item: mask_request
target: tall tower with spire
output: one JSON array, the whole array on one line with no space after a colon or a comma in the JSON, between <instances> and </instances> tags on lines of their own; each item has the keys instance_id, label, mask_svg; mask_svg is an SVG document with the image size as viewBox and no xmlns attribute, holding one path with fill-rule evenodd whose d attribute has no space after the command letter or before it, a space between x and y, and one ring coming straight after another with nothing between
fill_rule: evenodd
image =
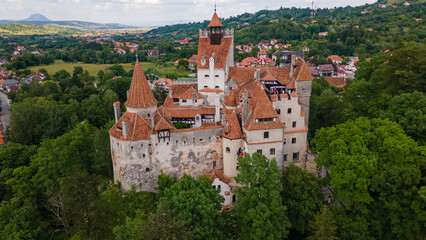
<instances>
[{"instance_id":1,"label":"tall tower with spire","mask_svg":"<svg viewBox=\"0 0 426 240\"><path fill-rule=\"evenodd\" d=\"M234 47L233 42L233 29L223 29L223 25L220 21L215 8L215 10L207 29L200 29L200 33L198 51L197 74L198 80L198 89L201 94L207 98L207 103L214 106L215 99L217 94L222 95L225 91L225 83L229 73L229 68L233 66L234 63L233 52Z\"/></svg>"}]
</instances>

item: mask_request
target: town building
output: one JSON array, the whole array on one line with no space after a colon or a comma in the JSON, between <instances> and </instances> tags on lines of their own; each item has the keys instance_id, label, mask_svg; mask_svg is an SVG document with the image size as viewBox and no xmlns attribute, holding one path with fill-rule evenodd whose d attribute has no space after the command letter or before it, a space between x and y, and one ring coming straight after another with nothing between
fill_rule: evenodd
<instances>
[{"instance_id":1,"label":"town building","mask_svg":"<svg viewBox=\"0 0 426 240\"><path fill-rule=\"evenodd\" d=\"M261 153L270 159L275 158L281 170L292 162L304 169L307 157L307 139L310 99L312 79L304 59L293 55L290 64L284 67L234 67L234 29L224 29L215 11L208 29L200 29L199 34L197 61L197 81L192 83L185 82L173 84L163 105L159 108L139 62L135 64L132 80L126 104L126 111L122 116L119 102L114 103L114 107L116 124L109 131L114 174L114 179L120 181L122 190L127 191L133 186L139 191L156 191L158 175L162 172L178 178L186 173L195 176L205 175L211 179L215 188L220 188L225 200L224 205L229 205L233 197L231 191L236 184L233 179L238 173L238 156L257 152Z\"/></svg>"}]
</instances>

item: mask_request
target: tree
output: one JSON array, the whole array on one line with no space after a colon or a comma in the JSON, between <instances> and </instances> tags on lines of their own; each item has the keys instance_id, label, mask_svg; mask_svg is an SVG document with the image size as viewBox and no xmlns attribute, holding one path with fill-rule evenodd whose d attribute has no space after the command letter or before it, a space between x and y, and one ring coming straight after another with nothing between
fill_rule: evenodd
<instances>
[{"instance_id":1,"label":"tree","mask_svg":"<svg viewBox=\"0 0 426 240\"><path fill-rule=\"evenodd\" d=\"M235 179L243 187L237 187L234 191L237 197L237 201L234 205L239 223L239 228L240 238L245 239L281 239L286 237L289 231L290 225L286 212L287 208L282 204L282 200L280 194L283 189L283 185L278 183L282 178L275 159L268 160L266 157L258 153L254 153L251 157L248 153L243 157L238 157L239 171Z\"/></svg>"},{"instance_id":2,"label":"tree","mask_svg":"<svg viewBox=\"0 0 426 240\"><path fill-rule=\"evenodd\" d=\"M388 120L359 118L326 129L322 129L318 131L314 140L314 152L318 152L319 156L316 160L318 166L324 166L330 170L329 179L335 191L335 197L354 210L367 211L370 231L377 238L407 238L412 239L422 236L422 227L424 223L420 214L424 209L419 191L421 186L422 170L425 166L425 147L419 147L415 141L407 137L399 125Z\"/></svg>"},{"instance_id":3,"label":"tree","mask_svg":"<svg viewBox=\"0 0 426 240\"><path fill-rule=\"evenodd\" d=\"M323 206L320 212L315 215L314 219L311 223L311 227L313 231L313 234L306 239L310 240L337 240L336 233L336 222L334 219L333 213L329 210L327 206Z\"/></svg>"},{"instance_id":4,"label":"tree","mask_svg":"<svg viewBox=\"0 0 426 240\"><path fill-rule=\"evenodd\" d=\"M192 226L194 233L196 239L213 239L217 238L220 219L219 213L223 199L218 193L218 191L212 187L211 182L207 177L203 176L199 177L196 181L191 175L184 174L177 182L170 187L165 189L163 200L167 202L167 206L172 210L174 214L180 214L182 220L188 223L186 227Z\"/></svg>"},{"instance_id":5,"label":"tree","mask_svg":"<svg viewBox=\"0 0 426 240\"><path fill-rule=\"evenodd\" d=\"M283 174L282 182L283 186L283 190L281 194L283 201L283 203L287 208L288 217L292 226L290 233L290 237L296 231L296 235L300 234L302 236L306 235L310 230L309 223L320 209L323 203L323 198L320 187L319 181L315 175L292 164L287 167ZM296 238L293 235L291 239Z\"/></svg>"}]
</instances>

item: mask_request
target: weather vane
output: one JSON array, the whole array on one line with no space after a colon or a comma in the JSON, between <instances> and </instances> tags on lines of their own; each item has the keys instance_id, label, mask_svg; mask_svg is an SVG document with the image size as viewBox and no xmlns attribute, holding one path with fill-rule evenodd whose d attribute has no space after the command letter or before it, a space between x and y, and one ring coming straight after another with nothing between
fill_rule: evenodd
<instances>
[{"instance_id":1,"label":"weather vane","mask_svg":"<svg viewBox=\"0 0 426 240\"><path fill-rule=\"evenodd\" d=\"M216 0L215 3L214 11L216 14Z\"/></svg>"}]
</instances>

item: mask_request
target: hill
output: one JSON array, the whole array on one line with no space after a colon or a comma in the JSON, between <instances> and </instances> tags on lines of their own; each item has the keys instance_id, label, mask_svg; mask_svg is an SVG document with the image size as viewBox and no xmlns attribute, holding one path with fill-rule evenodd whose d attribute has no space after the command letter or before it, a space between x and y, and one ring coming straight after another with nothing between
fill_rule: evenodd
<instances>
[{"instance_id":1,"label":"hill","mask_svg":"<svg viewBox=\"0 0 426 240\"><path fill-rule=\"evenodd\" d=\"M279 43L292 43L292 50L300 51L304 45L308 45L311 50L308 56L335 54L346 56L356 55L368 57L372 54L382 52L387 49L392 49L393 45L399 40L419 42L426 37L426 30L424 26L426 7L425 0L413 0L409 6L405 6L401 0L394 0L395 7L380 8L380 5L388 1L380 1L374 4L367 4L362 6L328 9L317 9L314 20L310 17L311 9L283 8L275 10L263 10L253 14L247 13L221 20L225 27L231 27L235 29L235 44L254 44L272 39L277 39ZM198 38L198 28L206 28L209 21L193 23L170 25L151 30L146 34L153 35L158 34L166 38L182 39L186 37ZM319 32L326 32L327 37L319 36ZM247 27L241 27L244 22Z\"/></svg>"},{"instance_id":2,"label":"hill","mask_svg":"<svg viewBox=\"0 0 426 240\"><path fill-rule=\"evenodd\" d=\"M17 23L14 23L10 24L0 25L0 35L64 35L81 34L84 32L78 29L62 27L59 26L43 25L22 24L18 23Z\"/></svg>"},{"instance_id":3,"label":"hill","mask_svg":"<svg viewBox=\"0 0 426 240\"><path fill-rule=\"evenodd\" d=\"M128 29L137 28L135 27L122 24L114 23L98 23L72 20L68 21L53 21L40 14L33 14L28 18L21 20L0 20L0 25L15 23L27 24L40 25L53 25L65 27L69 27L78 28L82 30L107 30Z\"/></svg>"},{"instance_id":4,"label":"hill","mask_svg":"<svg viewBox=\"0 0 426 240\"><path fill-rule=\"evenodd\" d=\"M34 14L32 15L28 18L27 18L22 21L43 21L45 22L52 21L50 20L46 17L40 14Z\"/></svg>"}]
</instances>

